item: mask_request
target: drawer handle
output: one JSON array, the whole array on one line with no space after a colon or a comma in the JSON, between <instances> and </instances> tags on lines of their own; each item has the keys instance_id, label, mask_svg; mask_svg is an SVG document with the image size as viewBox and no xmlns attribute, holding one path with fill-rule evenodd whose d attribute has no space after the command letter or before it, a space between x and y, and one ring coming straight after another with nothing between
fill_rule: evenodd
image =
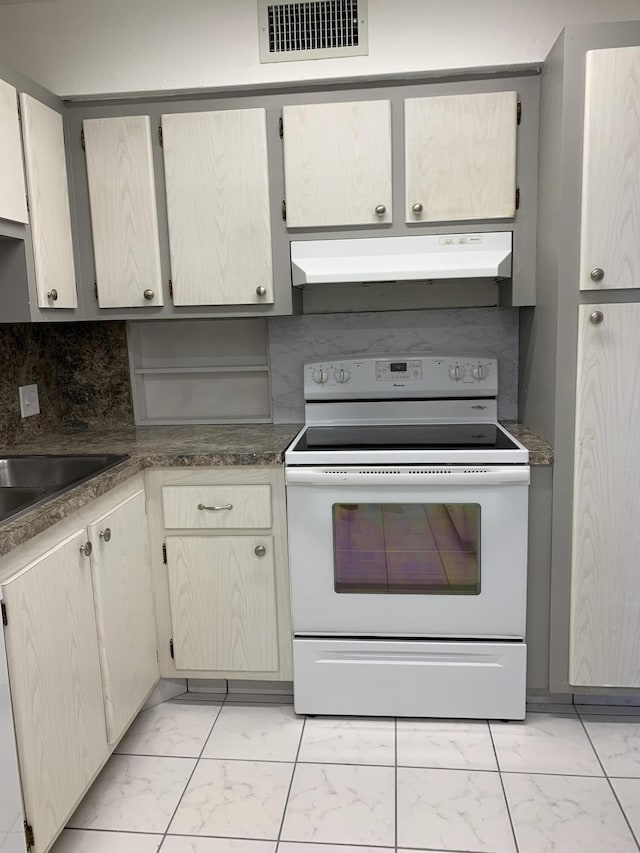
<instances>
[{"instance_id":1,"label":"drawer handle","mask_svg":"<svg viewBox=\"0 0 640 853\"><path fill-rule=\"evenodd\" d=\"M212 512L222 511L226 510L229 511L233 509L233 505L229 503L224 505L216 506L207 506L201 503L199 503L197 507L199 511L214 511Z\"/></svg>"}]
</instances>

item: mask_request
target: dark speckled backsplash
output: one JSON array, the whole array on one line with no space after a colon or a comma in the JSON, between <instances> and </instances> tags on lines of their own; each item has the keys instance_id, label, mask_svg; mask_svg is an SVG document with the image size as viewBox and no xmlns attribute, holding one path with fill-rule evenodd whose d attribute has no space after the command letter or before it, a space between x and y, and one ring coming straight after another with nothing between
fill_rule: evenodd
<instances>
[{"instance_id":1,"label":"dark speckled backsplash","mask_svg":"<svg viewBox=\"0 0 640 853\"><path fill-rule=\"evenodd\" d=\"M134 424L130 391L125 322L107 322L79 322L59 324L0 324L0 446L8 446L52 430L95 427L110 428ZM41 414L24 419L20 417L18 386L38 383Z\"/></svg>"}]
</instances>

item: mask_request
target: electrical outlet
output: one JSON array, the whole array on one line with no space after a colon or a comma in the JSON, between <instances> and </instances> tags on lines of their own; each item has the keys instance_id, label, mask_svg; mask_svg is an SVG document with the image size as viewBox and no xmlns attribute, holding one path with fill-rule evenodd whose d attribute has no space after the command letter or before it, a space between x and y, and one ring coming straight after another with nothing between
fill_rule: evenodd
<instances>
[{"instance_id":1,"label":"electrical outlet","mask_svg":"<svg viewBox=\"0 0 640 853\"><path fill-rule=\"evenodd\" d=\"M24 418L41 413L40 409L37 384L32 384L19 387L19 394L21 417Z\"/></svg>"}]
</instances>

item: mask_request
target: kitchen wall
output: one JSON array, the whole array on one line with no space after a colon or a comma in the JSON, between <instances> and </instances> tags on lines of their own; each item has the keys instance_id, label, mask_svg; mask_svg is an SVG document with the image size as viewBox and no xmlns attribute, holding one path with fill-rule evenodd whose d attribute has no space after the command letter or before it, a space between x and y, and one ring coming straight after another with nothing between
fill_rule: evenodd
<instances>
[{"instance_id":1,"label":"kitchen wall","mask_svg":"<svg viewBox=\"0 0 640 853\"><path fill-rule=\"evenodd\" d=\"M35 437L44 432L64 429L107 428L133 424L125 327L124 322L109 322L57 324L0 324L0 446L9 446ZM20 417L18 390L19 385L38 383L41 414L24 419Z\"/></svg>"},{"instance_id":2,"label":"kitchen wall","mask_svg":"<svg viewBox=\"0 0 640 853\"><path fill-rule=\"evenodd\" d=\"M499 376L499 417L504 420L516 420L518 416L518 309L487 308L483 309L469 309L331 314L270 318L268 322L274 421L284 423L304 421L302 370L304 362L334 358L338 355L411 352L424 352L436 355L461 354L498 358Z\"/></svg>"},{"instance_id":3,"label":"kitchen wall","mask_svg":"<svg viewBox=\"0 0 640 853\"><path fill-rule=\"evenodd\" d=\"M368 76L542 62L563 26L570 23L637 19L640 15L638 0L430 0L369 0L369 56L315 61L260 64L258 56L256 0L85 0L0 0L0 55L2 59L62 96L222 87Z\"/></svg>"}]
</instances>

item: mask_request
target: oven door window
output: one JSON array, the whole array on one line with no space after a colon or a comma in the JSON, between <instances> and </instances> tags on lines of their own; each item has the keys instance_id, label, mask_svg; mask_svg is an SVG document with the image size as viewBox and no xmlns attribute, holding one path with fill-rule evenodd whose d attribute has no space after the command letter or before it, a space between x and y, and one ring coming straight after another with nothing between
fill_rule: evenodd
<instances>
[{"instance_id":1,"label":"oven door window","mask_svg":"<svg viewBox=\"0 0 640 853\"><path fill-rule=\"evenodd\" d=\"M338 503L333 505L334 583L336 593L479 595L480 591L480 505L471 503L402 503L398 504L362 503Z\"/></svg>"}]
</instances>

